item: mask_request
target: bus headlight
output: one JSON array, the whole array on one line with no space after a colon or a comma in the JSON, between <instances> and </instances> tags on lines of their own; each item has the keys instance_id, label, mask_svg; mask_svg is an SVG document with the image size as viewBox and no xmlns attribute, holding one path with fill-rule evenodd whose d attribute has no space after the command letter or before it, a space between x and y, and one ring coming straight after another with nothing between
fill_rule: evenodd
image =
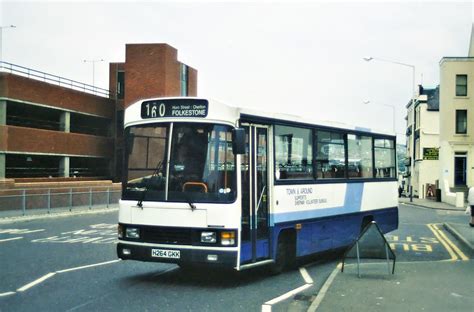
<instances>
[{"instance_id":1,"label":"bus headlight","mask_svg":"<svg viewBox=\"0 0 474 312\"><path fill-rule=\"evenodd\" d=\"M233 231L225 231L221 232L221 245L226 246L234 245L235 243L235 232Z\"/></svg>"},{"instance_id":2,"label":"bus headlight","mask_svg":"<svg viewBox=\"0 0 474 312\"><path fill-rule=\"evenodd\" d=\"M125 233L126 238L129 238L136 239L140 238L140 233L138 228L128 227L127 226Z\"/></svg>"},{"instance_id":3,"label":"bus headlight","mask_svg":"<svg viewBox=\"0 0 474 312\"><path fill-rule=\"evenodd\" d=\"M201 243L216 243L217 239L216 238L216 232L201 232Z\"/></svg>"}]
</instances>

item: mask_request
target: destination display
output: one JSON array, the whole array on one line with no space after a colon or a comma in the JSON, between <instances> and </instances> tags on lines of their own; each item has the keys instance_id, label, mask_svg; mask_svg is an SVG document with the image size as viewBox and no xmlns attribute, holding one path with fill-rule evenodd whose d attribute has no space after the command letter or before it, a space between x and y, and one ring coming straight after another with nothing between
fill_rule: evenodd
<instances>
[{"instance_id":1,"label":"destination display","mask_svg":"<svg viewBox=\"0 0 474 312\"><path fill-rule=\"evenodd\" d=\"M205 118L208 113L208 100L190 99L170 99L168 100L162 100L144 101L141 106L141 118L145 119L148 118L179 117L183 117L185 118L192 117L196 117Z\"/></svg>"}]
</instances>

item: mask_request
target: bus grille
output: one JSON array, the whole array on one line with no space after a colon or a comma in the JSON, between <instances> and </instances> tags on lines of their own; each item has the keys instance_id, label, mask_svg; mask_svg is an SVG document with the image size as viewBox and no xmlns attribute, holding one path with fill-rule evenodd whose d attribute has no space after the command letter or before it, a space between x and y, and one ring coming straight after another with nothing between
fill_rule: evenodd
<instances>
[{"instance_id":1,"label":"bus grille","mask_svg":"<svg viewBox=\"0 0 474 312\"><path fill-rule=\"evenodd\" d=\"M191 229L175 228L151 227L142 228L142 235L143 241L151 243L174 244L187 245L191 245L192 241L192 233Z\"/></svg>"}]
</instances>

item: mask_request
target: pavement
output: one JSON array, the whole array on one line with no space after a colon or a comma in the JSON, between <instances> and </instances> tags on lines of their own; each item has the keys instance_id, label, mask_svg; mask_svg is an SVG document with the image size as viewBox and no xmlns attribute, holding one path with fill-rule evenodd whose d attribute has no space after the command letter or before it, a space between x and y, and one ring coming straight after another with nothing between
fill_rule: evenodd
<instances>
[{"instance_id":1,"label":"pavement","mask_svg":"<svg viewBox=\"0 0 474 312\"><path fill-rule=\"evenodd\" d=\"M40 209L28 210L27 214L23 215L20 210L8 211L0 211L0 224L4 224L8 223L28 221L52 218L64 217L68 217L76 215L94 214L107 213L114 210L118 212L118 204L109 204L108 206L102 205L93 206L90 208L85 206L79 207L74 207L73 209L65 208L56 208L51 210L45 209Z\"/></svg>"},{"instance_id":2,"label":"pavement","mask_svg":"<svg viewBox=\"0 0 474 312\"><path fill-rule=\"evenodd\" d=\"M361 264L361 278L357 277L357 266L345 266L344 273L339 272L326 295L317 307L311 306L309 311L325 312L338 311L362 311L366 312L379 311L389 312L410 311L462 311L471 312L474 305L472 278L465 278L473 275L473 265L472 261L442 262L415 262L398 264L394 275L387 274L387 263L368 264Z\"/></svg>"},{"instance_id":3,"label":"pavement","mask_svg":"<svg viewBox=\"0 0 474 312\"><path fill-rule=\"evenodd\" d=\"M340 265L336 268L321 289L309 308L307 312L344 311L466 311L473 311L474 303L474 284L469 276L474 276L474 229L468 225L470 216L466 215L466 222L462 223L447 222L442 225L463 247L466 252L466 257L456 261L450 260L427 262L397 262L394 275L387 273L387 262L362 261L360 268L361 275L359 278L356 263L346 264L342 274ZM412 202L407 198L400 198L399 203L430 209L464 212L466 208L460 208L444 203L423 199L413 198Z\"/></svg>"},{"instance_id":4,"label":"pavement","mask_svg":"<svg viewBox=\"0 0 474 312\"><path fill-rule=\"evenodd\" d=\"M463 211L465 210L465 206L464 208L459 208L449 204L442 202L437 202L434 200L425 199L413 198L413 201L410 201L410 198L406 197L402 197L400 198L399 199L399 203L403 204L407 204L420 207L427 208L444 210Z\"/></svg>"}]
</instances>

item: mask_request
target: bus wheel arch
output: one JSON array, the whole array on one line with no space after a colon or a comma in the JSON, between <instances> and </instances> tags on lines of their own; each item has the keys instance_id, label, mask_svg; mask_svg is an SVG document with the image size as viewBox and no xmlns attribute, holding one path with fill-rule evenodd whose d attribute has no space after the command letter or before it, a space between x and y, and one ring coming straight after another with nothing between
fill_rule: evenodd
<instances>
[{"instance_id":1,"label":"bus wheel arch","mask_svg":"<svg viewBox=\"0 0 474 312\"><path fill-rule=\"evenodd\" d=\"M274 274L278 274L285 270L290 268L294 265L296 258L296 240L297 236L295 228L290 228L281 230L278 235L275 254L275 261L271 267L271 272Z\"/></svg>"},{"instance_id":2,"label":"bus wheel arch","mask_svg":"<svg viewBox=\"0 0 474 312\"><path fill-rule=\"evenodd\" d=\"M374 219L373 215L367 215L365 216L364 216L361 222L361 225L359 235L363 233L362 232L366 227L369 224L373 221L374 221Z\"/></svg>"}]
</instances>

